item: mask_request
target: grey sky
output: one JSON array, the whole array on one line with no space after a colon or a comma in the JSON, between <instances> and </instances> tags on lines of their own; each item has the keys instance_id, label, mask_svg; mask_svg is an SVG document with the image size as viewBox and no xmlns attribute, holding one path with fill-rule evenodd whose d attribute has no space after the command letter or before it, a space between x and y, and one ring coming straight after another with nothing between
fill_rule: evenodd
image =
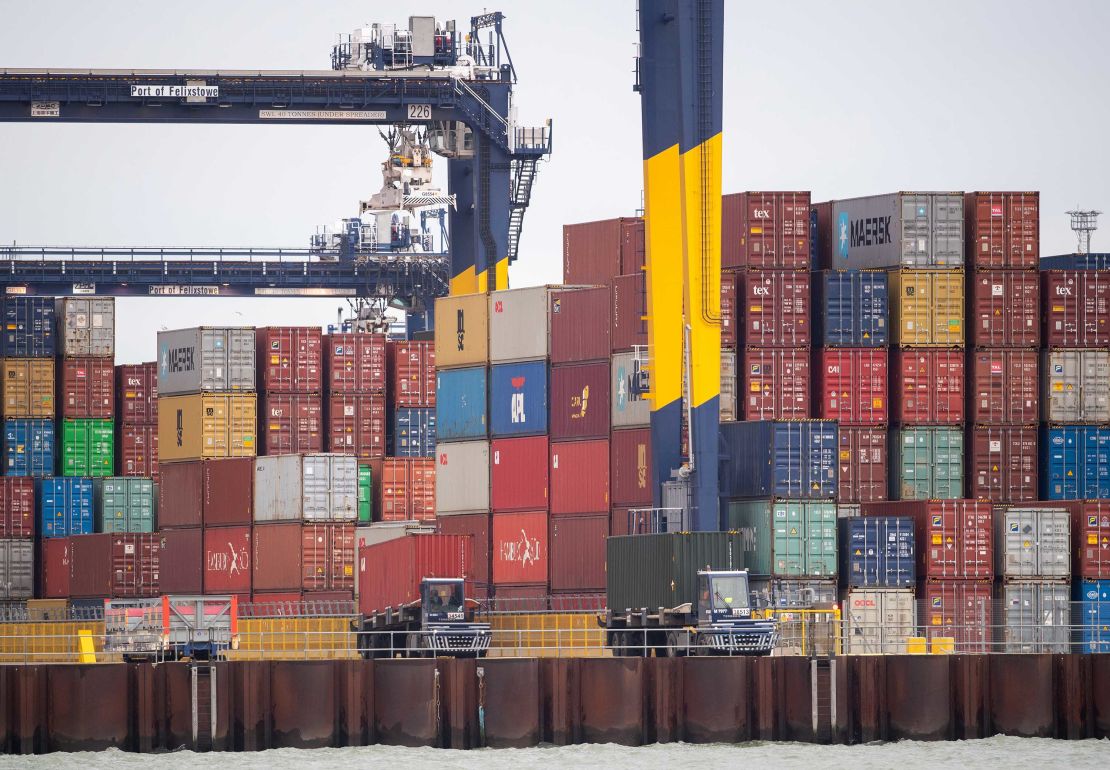
<instances>
[{"instance_id":1,"label":"grey sky","mask_svg":"<svg viewBox=\"0 0 1110 770\"><path fill-rule=\"evenodd\" d=\"M1110 111L1103 96L1110 73L1110 52L1105 45L1110 3L1080 0L780 1L726 0L724 189L811 189L815 200L909 189L1039 189L1042 193L1042 246L1046 255L1074 249L1064 210L1076 205L1110 209L1110 169L1105 131ZM303 245L316 226L356 213L358 201L378 188L383 145L372 127L43 125L0 123L0 243L127 245ZM535 2L504 2L510 49L520 76L516 99L523 124L555 120L555 154L541 171L512 282L517 286L560 280L562 223L630 214L639 206L642 185L639 100L631 90L635 34L634 0ZM194 0L186 5L142 2L0 2L0 66L325 69L334 35L371 20L404 23L410 13L458 19L462 27L483 5L441 1L307 2ZM153 358L153 328L208 323L327 323L335 318L336 300L134 300L120 301L119 361ZM1095 248L1110 250L1110 235L1095 235Z\"/></svg>"}]
</instances>

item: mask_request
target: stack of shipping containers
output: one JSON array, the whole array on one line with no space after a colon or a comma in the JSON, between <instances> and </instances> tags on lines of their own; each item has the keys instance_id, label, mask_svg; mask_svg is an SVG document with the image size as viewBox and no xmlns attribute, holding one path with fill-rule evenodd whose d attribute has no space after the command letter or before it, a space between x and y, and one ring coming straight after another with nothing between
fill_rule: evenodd
<instances>
[{"instance_id":1,"label":"stack of shipping containers","mask_svg":"<svg viewBox=\"0 0 1110 770\"><path fill-rule=\"evenodd\" d=\"M117 471L122 476L158 478L157 380L158 368L157 361L138 364L116 366L117 430Z\"/></svg>"},{"instance_id":2,"label":"stack of shipping containers","mask_svg":"<svg viewBox=\"0 0 1110 770\"><path fill-rule=\"evenodd\" d=\"M323 391L323 340L320 328L306 327L264 327L257 330L256 349L259 380L259 455L277 455L293 453L322 452L324 448Z\"/></svg>"},{"instance_id":3,"label":"stack of shipping containers","mask_svg":"<svg viewBox=\"0 0 1110 770\"><path fill-rule=\"evenodd\" d=\"M436 374L434 342L405 340L388 342L390 431L388 441L391 451L384 461L380 485L381 521L433 521L435 516Z\"/></svg>"}]
</instances>

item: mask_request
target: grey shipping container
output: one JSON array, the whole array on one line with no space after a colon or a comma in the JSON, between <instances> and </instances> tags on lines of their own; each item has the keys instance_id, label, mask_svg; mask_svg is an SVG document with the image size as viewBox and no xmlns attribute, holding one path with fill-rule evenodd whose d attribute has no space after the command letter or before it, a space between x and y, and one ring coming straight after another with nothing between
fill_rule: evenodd
<instances>
[{"instance_id":1,"label":"grey shipping container","mask_svg":"<svg viewBox=\"0 0 1110 770\"><path fill-rule=\"evenodd\" d=\"M737 409L737 355L735 350L722 350L721 355L719 416L720 422L733 421L739 419Z\"/></svg>"},{"instance_id":2,"label":"grey shipping container","mask_svg":"<svg viewBox=\"0 0 1110 770\"><path fill-rule=\"evenodd\" d=\"M137 477L111 477L94 480L94 494L96 531L101 533L110 532L152 532L156 530L155 521L155 490L153 481L149 478Z\"/></svg>"},{"instance_id":3,"label":"grey shipping container","mask_svg":"<svg viewBox=\"0 0 1110 770\"><path fill-rule=\"evenodd\" d=\"M56 314L59 326L60 351L64 357L113 357L115 352L115 298L91 297L63 297L56 300Z\"/></svg>"},{"instance_id":4,"label":"grey shipping container","mask_svg":"<svg viewBox=\"0 0 1110 770\"><path fill-rule=\"evenodd\" d=\"M606 542L607 606L612 610L673 608L696 600L698 570L744 570L738 533L718 532L688 532L684 533L621 536L608 538Z\"/></svg>"},{"instance_id":5,"label":"grey shipping container","mask_svg":"<svg viewBox=\"0 0 1110 770\"><path fill-rule=\"evenodd\" d=\"M30 539L0 539L0 599L24 599L33 597L34 581L34 541Z\"/></svg>"},{"instance_id":6,"label":"grey shipping container","mask_svg":"<svg viewBox=\"0 0 1110 770\"><path fill-rule=\"evenodd\" d=\"M995 512L995 544L996 576L1006 579L1069 579L1071 572L1071 513L1063 508L1026 508L1015 506Z\"/></svg>"},{"instance_id":7,"label":"grey shipping container","mask_svg":"<svg viewBox=\"0 0 1110 770\"><path fill-rule=\"evenodd\" d=\"M995 591L995 651L1010 653L1066 653L1070 651L1071 619L1070 586L1067 582L1015 581L998 584Z\"/></svg>"},{"instance_id":8,"label":"grey shipping container","mask_svg":"<svg viewBox=\"0 0 1110 770\"><path fill-rule=\"evenodd\" d=\"M646 398L634 398L631 389L632 378L637 368L634 352L613 353L611 365L612 382L610 391L611 397L611 423L614 428L637 427L649 426L650 421L650 402Z\"/></svg>"},{"instance_id":9,"label":"grey shipping container","mask_svg":"<svg viewBox=\"0 0 1110 770\"><path fill-rule=\"evenodd\" d=\"M963 194L954 192L900 192L891 194L832 201L829 225L831 231L822 234L830 251L828 268L943 267L961 267L964 263L964 237Z\"/></svg>"},{"instance_id":10,"label":"grey shipping container","mask_svg":"<svg viewBox=\"0 0 1110 770\"><path fill-rule=\"evenodd\" d=\"M487 440L441 444L437 446L436 465L436 515L490 512L490 444Z\"/></svg>"},{"instance_id":11,"label":"grey shipping container","mask_svg":"<svg viewBox=\"0 0 1110 770\"><path fill-rule=\"evenodd\" d=\"M1043 380L1044 386L1043 398L1045 421L1058 424L1081 423L1101 423L1110 422L1110 352L1103 350L1066 350L1059 349L1045 351Z\"/></svg>"},{"instance_id":12,"label":"grey shipping container","mask_svg":"<svg viewBox=\"0 0 1110 770\"><path fill-rule=\"evenodd\" d=\"M916 636L916 604L914 591L910 589L891 589L857 588L846 592L842 606L843 628L843 652L847 654L906 654L908 638Z\"/></svg>"},{"instance_id":13,"label":"grey shipping container","mask_svg":"<svg viewBox=\"0 0 1110 770\"><path fill-rule=\"evenodd\" d=\"M157 336L158 346L158 392L162 395L232 392L253 392L256 388L255 328L251 327L196 327L185 329L159 332Z\"/></svg>"},{"instance_id":14,"label":"grey shipping container","mask_svg":"<svg viewBox=\"0 0 1110 770\"><path fill-rule=\"evenodd\" d=\"M959 499L963 497L964 451L964 435L960 428L933 426L905 428L893 431L891 467L891 499L900 500Z\"/></svg>"},{"instance_id":15,"label":"grey shipping container","mask_svg":"<svg viewBox=\"0 0 1110 770\"><path fill-rule=\"evenodd\" d=\"M308 522L353 521L357 519L358 499L358 460L353 456L334 454L305 454L257 457L255 461L254 484L254 523L282 521L304 521Z\"/></svg>"},{"instance_id":16,"label":"grey shipping container","mask_svg":"<svg viewBox=\"0 0 1110 770\"><path fill-rule=\"evenodd\" d=\"M489 354L491 363L498 363L546 358L549 354L550 325L549 320L549 301L551 293L577 287L569 286L538 286L490 292L489 298Z\"/></svg>"},{"instance_id":17,"label":"grey shipping container","mask_svg":"<svg viewBox=\"0 0 1110 770\"><path fill-rule=\"evenodd\" d=\"M837 572L837 505L831 502L778 500L745 500L728 502L725 529L740 531L745 552L745 562L753 575L795 578L833 578Z\"/></svg>"},{"instance_id":18,"label":"grey shipping container","mask_svg":"<svg viewBox=\"0 0 1110 770\"><path fill-rule=\"evenodd\" d=\"M835 580L797 580L757 578L751 580L755 607L773 607L779 609L807 609L827 607L837 602L837 586Z\"/></svg>"}]
</instances>

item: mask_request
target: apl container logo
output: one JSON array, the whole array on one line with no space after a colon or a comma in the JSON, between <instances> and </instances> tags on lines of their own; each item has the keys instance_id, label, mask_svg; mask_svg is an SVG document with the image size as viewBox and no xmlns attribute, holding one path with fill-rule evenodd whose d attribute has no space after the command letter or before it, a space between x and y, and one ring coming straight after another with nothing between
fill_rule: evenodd
<instances>
[{"instance_id":1,"label":"apl container logo","mask_svg":"<svg viewBox=\"0 0 1110 770\"><path fill-rule=\"evenodd\" d=\"M541 556L541 546L538 539L531 537L522 529L518 540L511 541L507 540L501 541L500 554L502 561L516 563L523 567L534 565L539 563Z\"/></svg>"},{"instance_id":2,"label":"apl container logo","mask_svg":"<svg viewBox=\"0 0 1110 770\"><path fill-rule=\"evenodd\" d=\"M525 377L515 377L511 379L511 386L521 392L514 392L511 396L511 402L510 406L511 420L512 424L521 424L526 422L525 405L525 396L524 392L520 390L525 384Z\"/></svg>"},{"instance_id":3,"label":"apl container logo","mask_svg":"<svg viewBox=\"0 0 1110 770\"><path fill-rule=\"evenodd\" d=\"M841 212L838 218L837 230L838 234L838 249L840 257L845 259L848 257L849 243L849 218L847 212Z\"/></svg>"}]
</instances>

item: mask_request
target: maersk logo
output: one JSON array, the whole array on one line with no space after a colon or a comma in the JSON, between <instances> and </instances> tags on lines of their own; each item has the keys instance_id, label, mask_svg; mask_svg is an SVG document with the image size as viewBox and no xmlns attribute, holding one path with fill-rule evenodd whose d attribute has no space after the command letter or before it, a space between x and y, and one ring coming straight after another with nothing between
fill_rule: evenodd
<instances>
[{"instance_id":1,"label":"maersk logo","mask_svg":"<svg viewBox=\"0 0 1110 770\"><path fill-rule=\"evenodd\" d=\"M890 216L882 217L868 217L851 222L849 235L851 248L882 245L891 243L890 230Z\"/></svg>"},{"instance_id":2,"label":"maersk logo","mask_svg":"<svg viewBox=\"0 0 1110 770\"><path fill-rule=\"evenodd\" d=\"M623 412L627 403L628 397L628 379L624 366L619 366L616 374L617 396L616 404L618 412Z\"/></svg>"},{"instance_id":3,"label":"maersk logo","mask_svg":"<svg viewBox=\"0 0 1110 770\"><path fill-rule=\"evenodd\" d=\"M167 346L163 346L160 355L160 369L162 375L190 371L194 371L194 347L186 347L170 349Z\"/></svg>"},{"instance_id":4,"label":"maersk logo","mask_svg":"<svg viewBox=\"0 0 1110 770\"><path fill-rule=\"evenodd\" d=\"M847 212L843 212L839 215L837 228L838 234L838 249L840 257L845 259L848 257L849 241L849 218Z\"/></svg>"}]
</instances>

